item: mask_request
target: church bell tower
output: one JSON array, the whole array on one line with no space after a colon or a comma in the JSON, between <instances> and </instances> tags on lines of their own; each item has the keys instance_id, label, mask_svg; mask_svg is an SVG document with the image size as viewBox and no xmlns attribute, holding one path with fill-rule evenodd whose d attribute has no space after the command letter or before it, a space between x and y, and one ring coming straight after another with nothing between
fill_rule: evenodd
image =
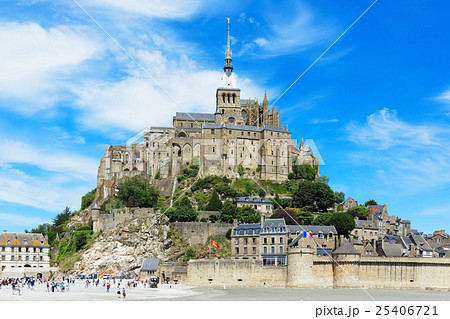
<instances>
[{"instance_id":1,"label":"church bell tower","mask_svg":"<svg viewBox=\"0 0 450 319\"><path fill-rule=\"evenodd\" d=\"M228 17L228 26L227 47L225 53L225 57L224 72L222 76L220 87L216 90L216 122L231 124L245 124L241 111L240 98L240 89L237 84L233 71L232 58L232 53L230 45L230 30L229 26L230 20Z\"/></svg>"}]
</instances>

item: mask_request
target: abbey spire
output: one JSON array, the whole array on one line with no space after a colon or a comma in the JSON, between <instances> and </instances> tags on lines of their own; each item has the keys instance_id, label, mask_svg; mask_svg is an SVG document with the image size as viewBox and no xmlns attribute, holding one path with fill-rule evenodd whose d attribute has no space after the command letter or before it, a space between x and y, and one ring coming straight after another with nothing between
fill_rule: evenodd
<instances>
[{"instance_id":1,"label":"abbey spire","mask_svg":"<svg viewBox=\"0 0 450 319\"><path fill-rule=\"evenodd\" d=\"M227 46L225 54L225 60L224 71L226 72L227 76L230 76L233 69L232 62L232 52L230 46L230 28L229 26L230 22L230 18L227 18L228 22L228 29L227 42Z\"/></svg>"}]
</instances>

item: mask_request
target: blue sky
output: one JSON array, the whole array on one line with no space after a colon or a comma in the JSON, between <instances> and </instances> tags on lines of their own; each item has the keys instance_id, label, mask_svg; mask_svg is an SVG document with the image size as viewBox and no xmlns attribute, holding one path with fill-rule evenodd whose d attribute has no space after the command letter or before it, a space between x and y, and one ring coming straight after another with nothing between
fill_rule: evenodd
<instances>
[{"instance_id":1,"label":"blue sky","mask_svg":"<svg viewBox=\"0 0 450 319\"><path fill-rule=\"evenodd\" d=\"M173 102L90 18L73 0L48 0L20 1L4 0L0 12L0 224L10 231L22 231L48 221L67 206L79 210L81 196L95 187L98 165L107 144L123 144L137 132L151 125L170 125L175 111L214 112L215 94L223 68L227 25L225 17L230 17L234 71L243 97L262 100L266 89L270 104L374 2L358 0L338 1L226 1L165 1L77 0L82 7L173 96L180 106ZM340 191L362 203L371 198L388 205L389 214L412 220L412 227L428 233L436 229L450 230L449 214L450 174L450 74L448 30L450 3L446 1L380 0L275 104L280 108L281 120L299 141L301 137L313 139L326 163L320 168L333 190Z\"/></svg>"}]
</instances>

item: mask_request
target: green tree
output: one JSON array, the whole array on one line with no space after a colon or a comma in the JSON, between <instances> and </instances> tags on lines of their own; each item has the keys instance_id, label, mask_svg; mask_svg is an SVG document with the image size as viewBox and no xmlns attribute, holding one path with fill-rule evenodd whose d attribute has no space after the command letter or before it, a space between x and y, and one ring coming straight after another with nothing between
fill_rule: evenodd
<instances>
[{"instance_id":1,"label":"green tree","mask_svg":"<svg viewBox=\"0 0 450 319\"><path fill-rule=\"evenodd\" d=\"M222 203L216 191L214 191L211 196L211 198L209 202L205 208L208 211L220 211L222 208Z\"/></svg>"},{"instance_id":2,"label":"green tree","mask_svg":"<svg viewBox=\"0 0 450 319\"><path fill-rule=\"evenodd\" d=\"M241 177L245 174L245 170L243 166L241 165L243 164L239 164L238 167L238 173Z\"/></svg>"},{"instance_id":3,"label":"green tree","mask_svg":"<svg viewBox=\"0 0 450 319\"><path fill-rule=\"evenodd\" d=\"M183 207L192 208L192 205L188 197L187 196L183 196L182 198L174 203L174 206L179 207Z\"/></svg>"},{"instance_id":4,"label":"green tree","mask_svg":"<svg viewBox=\"0 0 450 319\"><path fill-rule=\"evenodd\" d=\"M293 194L292 201L292 205L297 208L301 208L312 207L316 210L321 211L325 211L329 208L333 206L335 201L334 194L329 185L325 183L306 181L301 181L298 185Z\"/></svg>"},{"instance_id":5,"label":"green tree","mask_svg":"<svg viewBox=\"0 0 450 319\"><path fill-rule=\"evenodd\" d=\"M310 225L314 218L314 216L311 212L305 211L301 211L297 213L297 217L298 217L299 224L308 225Z\"/></svg>"},{"instance_id":6,"label":"green tree","mask_svg":"<svg viewBox=\"0 0 450 319\"><path fill-rule=\"evenodd\" d=\"M345 193L341 192L334 192L335 202L336 204L340 204L344 202L345 200Z\"/></svg>"},{"instance_id":7,"label":"green tree","mask_svg":"<svg viewBox=\"0 0 450 319\"><path fill-rule=\"evenodd\" d=\"M352 229L353 230L355 226L355 222L352 216L346 213L335 213L331 215L330 220L330 224L334 226L339 235L345 235L347 238Z\"/></svg>"},{"instance_id":8,"label":"green tree","mask_svg":"<svg viewBox=\"0 0 450 319\"><path fill-rule=\"evenodd\" d=\"M69 220L72 214L69 207L66 207L61 213L57 214L55 218L53 220L53 227L59 229L60 229L63 224Z\"/></svg>"},{"instance_id":9,"label":"green tree","mask_svg":"<svg viewBox=\"0 0 450 319\"><path fill-rule=\"evenodd\" d=\"M87 241L87 235L85 231L80 231L74 233L73 243L75 251L79 251L80 250L86 245Z\"/></svg>"},{"instance_id":10,"label":"green tree","mask_svg":"<svg viewBox=\"0 0 450 319\"><path fill-rule=\"evenodd\" d=\"M294 178L297 179L312 181L316 179L315 178L317 174L316 170L311 166L307 164L294 164L293 166L293 170ZM294 163L296 162L295 160Z\"/></svg>"},{"instance_id":11,"label":"green tree","mask_svg":"<svg viewBox=\"0 0 450 319\"><path fill-rule=\"evenodd\" d=\"M293 206L297 208L302 208L307 206L311 206L311 207L315 206L315 190L314 183L310 181L303 181L299 183L295 190L293 194L292 201Z\"/></svg>"},{"instance_id":12,"label":"green tree","mask_svg":"<svg viewBox=\"0 0 450 319\"><path fill-rule=\"evenodd\" d=\"M260 222L261 217L259 212L247 205L246 206L240 207L238 208L237 213L237 220L243 223L256 223Z\"/></svg>"},{"instance_id":13,"label":"green tree","mask_svg":"<svg viewBox=\"0 0 450 319\"><path fill-rule=\"evenodd\" d=\"M186 251L186 254L184 259L182 260L185 262L190 261L188 260L193 259L197 256L196 255L195 251L193 247L189 246Z\"/></svg>"},{"instance_id":14,"label":"green tree","mask_svg":"<svg viewBox=\"0 0 450 319\"><path fill-rule=\"evenodd\" d=\"M317 209L320 211L325 211L329 208L334 206L335 200L334 193L331 189L328 184L324 183L314 183L315 193L315 198Z\"/></svg>"},{"instance_id":15,"label":"green tree","mask_svg":"<svg viewBox=\"0 0 450 319\"><path fill-rule=\"evenodd\" d=\"M220 216L220 219L222 222L231 223L236 219L237 213L237 206L230 200L226 200L223 205L222 208Z\"/></svg>"},{"instance_id":16,"label":"green tree","mask_svg":"<svg viewBox=\"0 0 450 319\"><path fill-rule=\"evenodd\" d=\"M353 216L351 217L357 217L362 220L366 220L368 216L368 210L366 207L360 206L355 206L350 208L349 208L347 212L349 214Z\"/></svg>"},{"instance_id":17,"label":"green tree","mask_svg":"<svg viewBox=\"0 0 450 319\"><path fill-rule=\"evenodd\" d=\"M263 188L259 188L257 192L260 197L265 197L266 193L266 192Z\"/></svg>"},{"instance_id":18,"label":"green tree","mask_svg":"<svg viewBox=\"0 0 450 319\"><path fill-rule=\"evenodd\" d=\"M31 233L39 233L45 235L52 231L52 225L47 223L43 223L45 224L38 225L37 228L35 228L31 229Z\"/></svg>"},{"instance_id":19,"label":"green tree","mask_svg":"<svg viewBox=\"0 0 450 319\"><path fill-rule=\"evenodd\" d=\"M131 200L137 201L143 207L153 207L157 203L158 195L158 191L156 190L150 185L149 180L138 175L127 179L118 186L118 190L117 197L123 202L127 202Z\"/></svg>"},{"instance_id":20,"label":"green tree","mask_svg":"<svg viewBox=\"0 0 450 319\"><path fill-rule=\"evenodd\" d=\"M316 217L312 223L314 225L318 225L327 226L331 225L331 216L335 214L331 213L321 213Z\"/></svg>"},{"instance_id":21,"label":"green tree","mask_svg":"<svg viewBox=\"0 0 450 319\"><path fill-rule=\"evenodd\" d=\"M373 199L369 199L371 200L366 201L364 205L366 207L374 205L378 205L378 203Z\"/></svg>"},{"instance_id":22,"label":"green tree","mask_svg":"<svg viewBox=\"0 0 450 319\"><path fill-rule=\"evenodd\" d=\"M81 210L83 210L87 208L91 205L94 200L96 192L96 188L91 191L87 193L82 197L81 206Z\"/></svg>"},{"instance_id":23,"label":"green tree","mask_svg":"<svg viewBox=\"0 0 450 319\"><path fill-rule=\"evenodd\" d=\"M178 207L173 207L168 209L165 213L168 218L169 218L170 222L187 222L196 221L198 220L198 216L197 212L193 209L189 207L183 206L176 206Z\"/></svg>"}]
</instances>

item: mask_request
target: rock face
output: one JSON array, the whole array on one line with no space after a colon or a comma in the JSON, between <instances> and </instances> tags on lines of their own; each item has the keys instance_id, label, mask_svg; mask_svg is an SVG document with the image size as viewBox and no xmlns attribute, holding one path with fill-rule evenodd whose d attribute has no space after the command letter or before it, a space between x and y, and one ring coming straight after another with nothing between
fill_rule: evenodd
<instances>
[{"instance_id":1,"label":"rock face","mask_svg":"<svg viewBox=\"0 0 450 319\"><path fill-rule=\"evenodd\" d=\"M159 213L154 213L146 217L140 217L130 222L102 232L93 245L82 253L80 260L74 264L74 273L81 274L89 274L93 273L101 275L106 273L118 276L123 276L132 277L139 274L139 271L144 259L150 257L159 258L163 261L167 261L176 253L177 249L173 244L171 238L168 238L167 233L170 229L167 217L163 214Z\"/></svg>"}]
</instances>

